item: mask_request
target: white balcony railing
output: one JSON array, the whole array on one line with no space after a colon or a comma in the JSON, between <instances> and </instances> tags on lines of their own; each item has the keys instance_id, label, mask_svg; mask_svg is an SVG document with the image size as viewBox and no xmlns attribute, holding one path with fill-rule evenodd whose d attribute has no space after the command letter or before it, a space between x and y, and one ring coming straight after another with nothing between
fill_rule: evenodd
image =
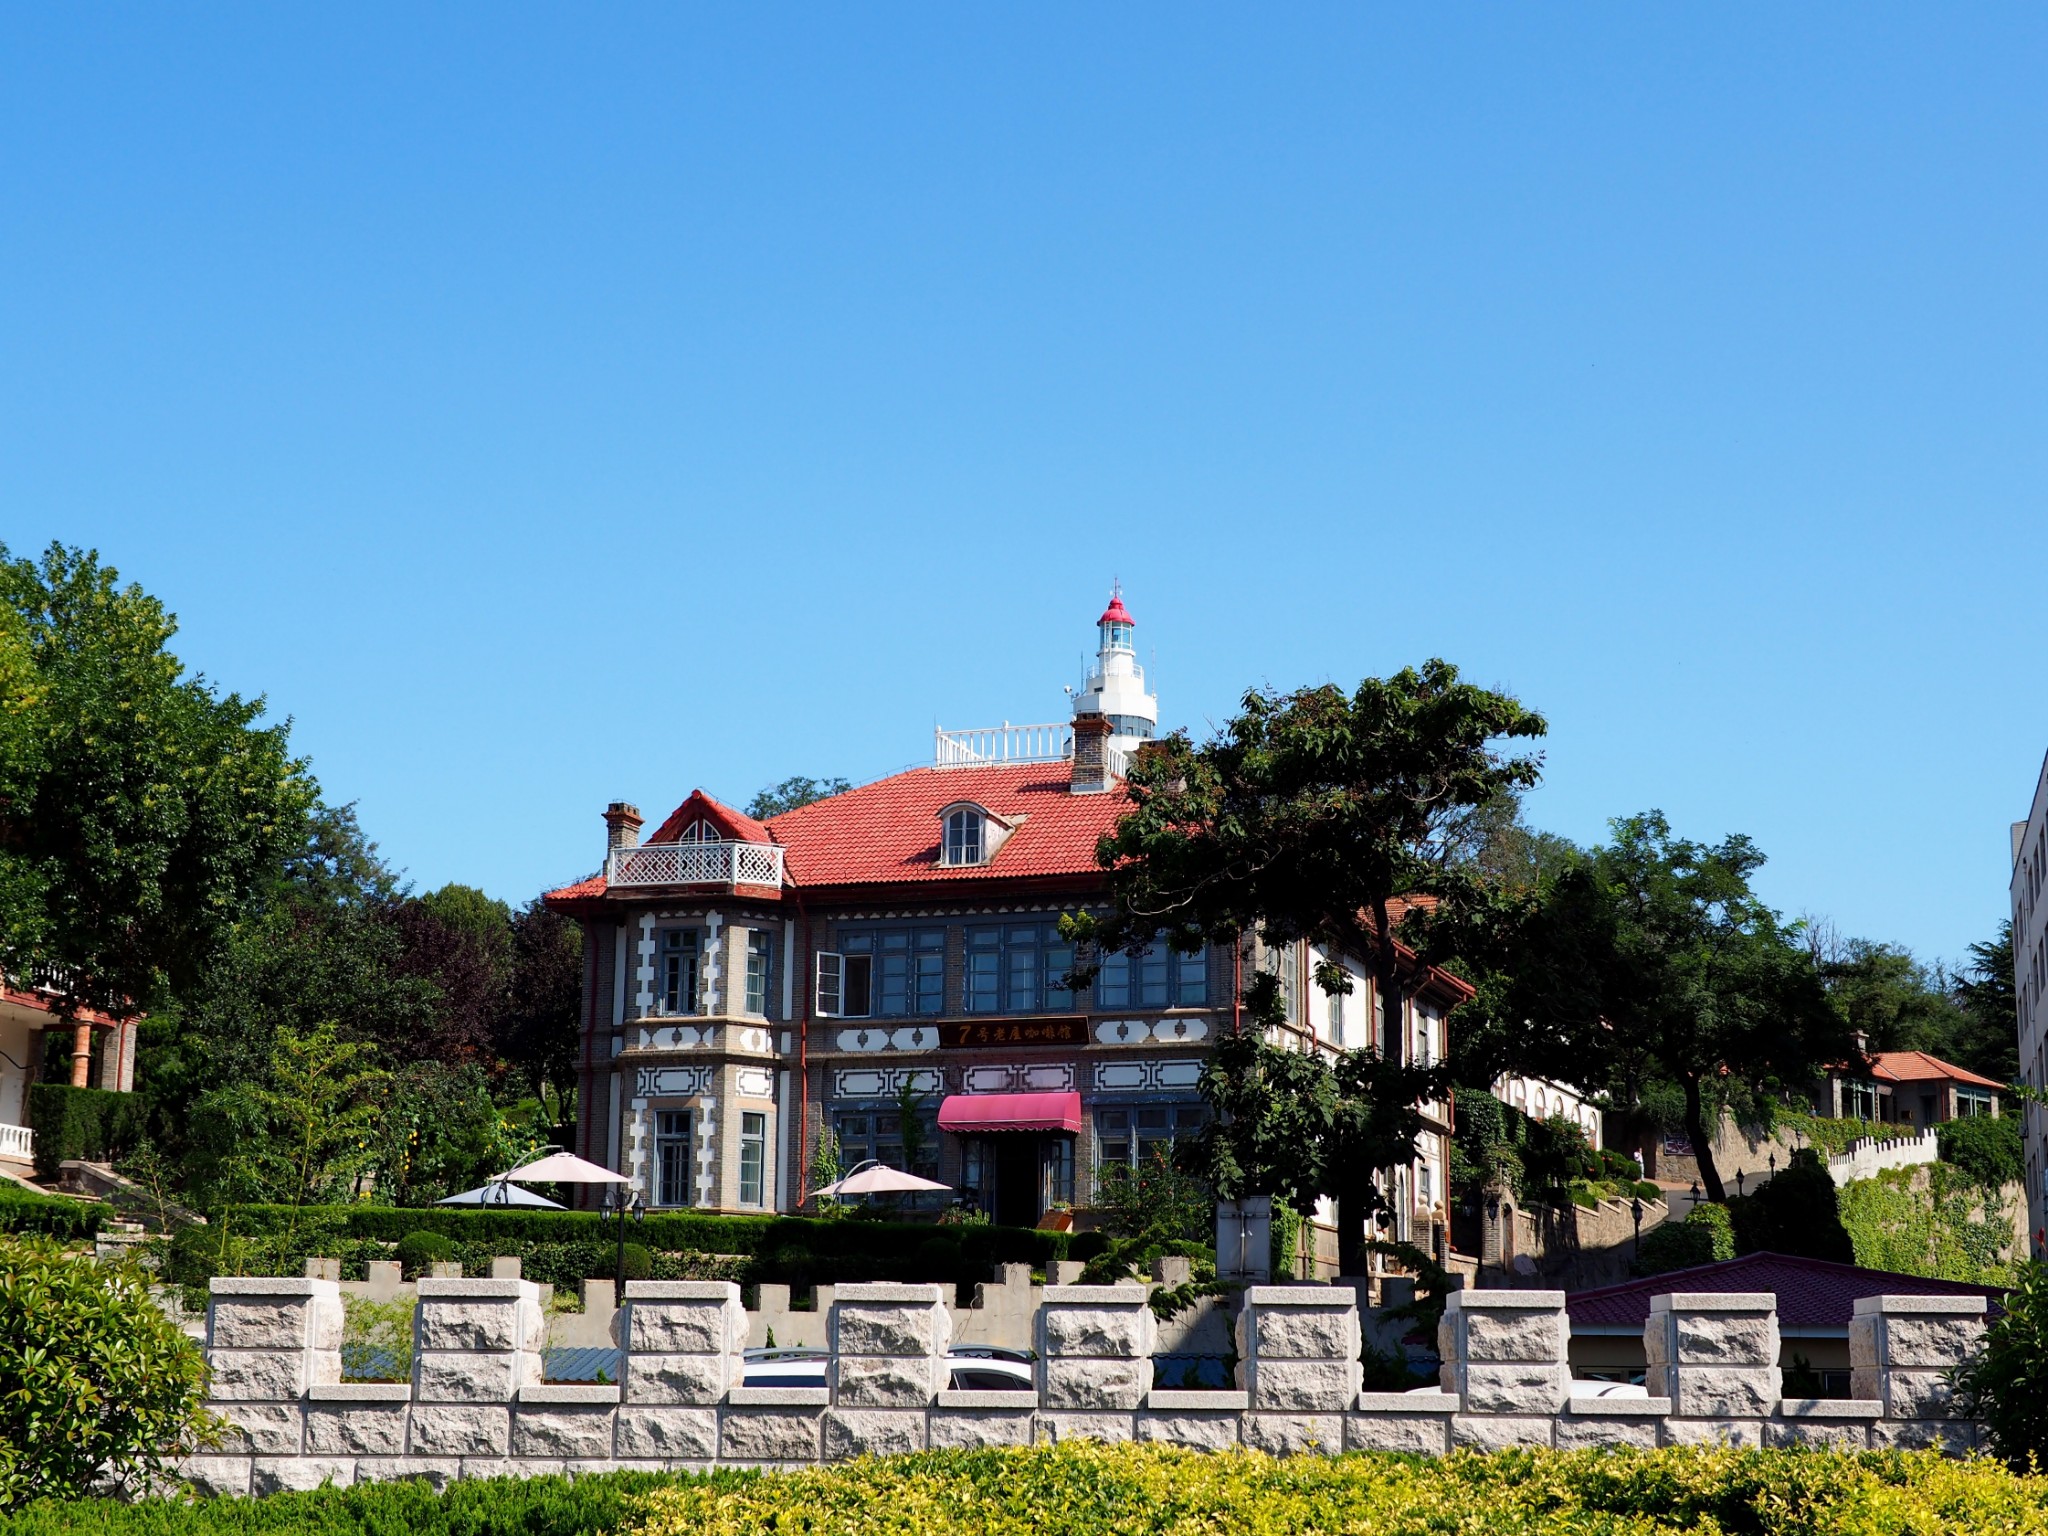
<instances>
[{"instance_id":1,"label":"white balcony railing","mask_svg":"<svg viewBox=\"0 0 2048 1536\"><path fill-rule=\"evenodd\" d=\"M25 1161L32 1160L34 1133L31 1127L0 1123L0 1157Z\"/></svg>"},{"instance_id":2,"label":"white balcony railing","mask_svg":"<svg viewBox=\"0 0 2048 1536\"><path fill-rule=\"evenodd\" d=\"M612 852L607 859L606 884L616 886L714 885L752 885L778 887L783 884L784 848L770 844L719 841L645 844Z\"/></svg>"},{"instance_id":3,"label":"white balcony railing","mask_svg":"<svg viewBox=\"0 0 2048 1536\"><path fill-rule=\"evenodd\" d=\"M994 764L1063 761L1073 756L1073 735L1070 723L1015 725L1006 722L999 727L964 730L936 729L934 763L938 767L982 766Z\"/></svg>"}]
</instances>

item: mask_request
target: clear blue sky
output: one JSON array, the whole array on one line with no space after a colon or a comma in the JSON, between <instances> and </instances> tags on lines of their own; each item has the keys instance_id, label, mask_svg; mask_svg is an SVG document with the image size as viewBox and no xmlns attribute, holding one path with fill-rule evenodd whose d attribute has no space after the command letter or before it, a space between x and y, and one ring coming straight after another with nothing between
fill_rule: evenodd
<instances>
[{"instance_id":1,"label":"clear blue sky","mask_svg":"<svg viewBox=\"0 0 2048 1536\"><path fill-rule=\"evenodd\" d=\"M1756 836L1774 903L1950 957L2006 914L2007 822L2024 813L2048 737L2043 637L2048 15L2037 6L1387 7L241 7L13 6L0 15L0 539L89 544L176 609L189 663L288 714L321 779L422 887L460 879L515 900L596 866L607 798L663 812L697 784L732 800L793 772L868 778L925 758L932 726L1056 718L1113 574L1122 575L1170 722L1205 729L1252 683L1348 682L1438 653L1542 708L1553 724L1536 822L1590 840L1610 816L1657 805L1687 834Z\"/></svg>"}]
</instances>

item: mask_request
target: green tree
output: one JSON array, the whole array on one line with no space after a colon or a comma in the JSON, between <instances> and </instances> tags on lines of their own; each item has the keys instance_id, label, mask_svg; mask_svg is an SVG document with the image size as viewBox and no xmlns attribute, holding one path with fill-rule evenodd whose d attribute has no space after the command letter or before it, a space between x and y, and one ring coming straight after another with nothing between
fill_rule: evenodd
<instances>
[{"instance_id":1,"label":"green tree","mask_svg":"<svg viewBox=\"0 0 2048 1536\"><path fill-rule=\"evenodd\" d=\"M802 776L793 776L758 792L748 804L746 814L758 820L765 820L822 799L844 793L853 786L843 776L820 780Z\"/></svg>"},{"instance_id":2,"label":"green tree","mask_svg":"<svg viewBox=\"0 0 2048 1536\"><path fill-rule=\"evenodd\" d=\"M1965 1014L1952 1059L1956 1064L2006 1083L2016 1082L2021 1074L2017 1048L2017 995L2012 924L2003 922L1995 939L1970 945L1971 963L1954 982L1954 992Z\"/></svg>"},{"instance_id":3,"label":"green tree","mask_svg":"<svg viewBox=\"0 0 2048 1536\"><path fill-rule=\"evenodd\" d=\"M1497 743L1541 736L1545 722L1511 697L1462 682L1454 666L1435 659L1386 679L1366 679L1351 694L1330 685L1282 695L1254 690L1218 737L1198 747L1180 732L1142 750L1126 778L1131 807L1097 849L1109 875L1114 905L1106 918L1070 917L1066 929L1101 952L1139 949L1158 938L1183 954L1257 930L1275 944L1306 938L1367 954L1388 1017L1399 1017L1405 972L1392 932L1395 898L1440 890L1446 878L1446 845L1466 813L1536 781L1539 758L1506 754ZM1325 1182L1338 1203L1340 1263L1347 1274L1364 1267L1367 1218L1379 1207L1372 1165L1358 1166L1358 1148L1383 1144L1401 1112L1388 1103L1350 1101L1339 1115L1334 1100L1326 1124ZM1335 1097L1394 1095L1407 1106L1445 1086L1441 1078L1393 1063L1372 1063L1368 1051L1329 1086ZM1340 970L1326 964L1315 979L1327 992L1349 990Z\"/></svg>"},{"instance_id":4,"label":"green tree","mask_svg":"<svg viewBox=\"0 0 2048 1536\"><path fill-rule=\"evenodd\" d=\"M366 1043L343 1040L332 1022L324 1022L308 1033L280 1030L264 1078L227 1084L202 1096L193 1107L196 1118L222 1128L213 1143L216 1193L299 1207L346 1200L356 1194L358 1183L374 1167L390 1074L374 1066L374 1049Z\"/></svg>"},{"instance_id":5,"label":"green tree","mask_svg":"<svg viewBox=\"0 0 2048 1536\"><path fill-rule=\"evenodd\" d=\"M39 560L14 558L0 545L0 797L0 948L13 968L39 967L61 987L60 1008L92 1007L123 1014L153 1009L199 979L254 886L292 851L317 792L303 762L288 753L286 724L263 725L264 703L218 693L201 677L189 677L168 647L177 625L161 604L88 553L54 544Z\"/></svg>"},{"instance_id":6,"label":"green tree","mask_svg":"<svg viewBox=\"0 0 2048 1536\"><path fill-rule=\"evenodd\" d=\"M73 1255L46 1238L0 1238L0 1509L12 1509L41 1498L81 1498L102 1492L103 1482L130 1493L174 1485L180 1457L218 1442L219 1425L204 1407L206 1370L200 1351L152 1301L144 1274Z\"/></svg>"},{"instance_id":7,"label":"green tree","mask_svg":"<svg viewBox=\"0 0 2048 1536\"><path fill-rule=\"evenodd\" d=\"M537 1096L551 1090L565 1100L576 1091L584 941L578 924L535 899L511 917L511 967L507 1003L497 1029L497 1050L507 1066Z\"/></svg>"},{"instance_id":8,"label":"green tree","mask_svg":"<svg viewBox=\"0 0 2048 1536\"><path fill-rule=\"evenodd\" d=\"M1825 987L1853 1028L1862 1035L1871 1051L1922 1050L1947 1059L1965 1019L1962 1008L1951 992L1948 978L1924 965L1902 946L1859 939L1840 940L1826 921L1808 919L1804 934Z\"/></svg>"},{"instance_id":9,"label":"green tree","mask_svg":"<svg viewBox=\"0 0 2048 1536\"><path fill-rule=\"evenodd\" d=\"M1984 1425L1993 1451L2016 1470L2025 1471L2048 1457L2048 1268L2032 1260L2019 1264L2016 1284L2003 1300L2003 1312L1989 1327L1981 1353L1957 1372L1955 1410L1958 1417Z\"/></svg>"}]
</instances>

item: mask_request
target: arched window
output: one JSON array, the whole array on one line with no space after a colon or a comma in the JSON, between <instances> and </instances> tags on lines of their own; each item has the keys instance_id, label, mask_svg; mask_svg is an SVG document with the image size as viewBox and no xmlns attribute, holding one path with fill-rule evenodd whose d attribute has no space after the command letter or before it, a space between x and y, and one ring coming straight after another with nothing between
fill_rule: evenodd
<instances>
[{"instance_id":1,"label":"arched window","mask_svg":"<svg viewBox=\"0 0 2048 1536\"><path fill-rule=\"evenodd\" d=\"M980 865L984 860L985 836L985 817L979 809L972 807L960 807L949 812L945 818L942 862L949 866Z\"/></svg>"},{"instance_id":2,"label":"arched window","mask_svg":"<svg viewBox=\"0 0 2048 1536\"><path fill-rule=\"evenodd\" d=\"M707 843L721 841L718 831L709 821L701 819L693 822L682 831L678 839L680 843Z\"/></svg>"}]
</instances>

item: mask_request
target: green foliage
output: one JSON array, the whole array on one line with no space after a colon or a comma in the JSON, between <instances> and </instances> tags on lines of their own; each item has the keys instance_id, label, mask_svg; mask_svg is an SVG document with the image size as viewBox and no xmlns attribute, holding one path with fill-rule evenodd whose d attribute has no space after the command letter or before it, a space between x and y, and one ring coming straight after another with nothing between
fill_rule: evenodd
<instances>
[{"instance_id":1,"label":"green foliage","mask_svg":"<svg viewBox=\"0 0 2048 1536\"><path fill-rule=\"evenodd\" d=\"M100 1203L34 1193L11 1183L0 1183L0 1232L43 1234L63 1240L72 1240L89 1236L100 1230L108 1210Z\"/></svg>"},{"instance_id":2,"label":"green foliage","mask_svg":"<svg viewBox=\"0 0 2048 1536\"><path fill-rule=\"evenodd\" d=\"M1940 1123L1936 1128L1940 1159L1953 1165L1987 1190L2024 1181L2024 1157L2020 1117L2016 1114L1996 1116L1973 1116Z\"/></svg>"},{"instance_id":3,"label":"green foliage","mask_svg":"<svg viewBox=\"0 0 2048 1536\"><path fill-rule=\"evenodd\" d=\"M2011 1083L2020 1077L2017 1049L2017 994L2012 926L2009 920L2002 923L1995 939L1970 945L1971 965L1952 982L1954 993L1963 1008L1964 1023L1945 1054L1948 1060L2001 1082Z\"/></svg>"},{"instance_id":4,"label":"green foliage","mask_svg":"<svg viewBox=\"0 0 2048 1536\"><path fill-rule=\"evenodd\" d=\"M2018 1265L2000 1317L1988 1328L1982 1353L1955 1373L1958 1412L1983 1424L1992 1449L2016 1470L2028 1470L2048 1460L2048 1267L2028 1259Z\"/></svg>"},{"instance_id":5,"label":"green foliage","mask_svg":"<svg viewBox=\"0 0 2048 1536\"><path fill-rule=\"evenodd\" d=\"M123 1015L150 1011L198 978L256 882L287 853L317 792L302 762L289 756L286 726L262 726L263 706L189 677L167 647L177 627L162 605L89 553L53 544L40 559L15 559L0 545L0 950L13 970L33 970L63 989L62 1010L86 1006Z\"/></svg>"},{"instance_id":6,"label":"green foliage","mask_svg":"<svg viewBox=\"0 0 2048 1536\"><path fill-rule=\"evenodd\" d=\"M140 1273L67 1254L47 1238L0 1239L0 1508L16 1507L42 1497L79 1497L104 1479L126 1488L170 1479L174 1461L214 1439L215 1423L203 1407L205 1367L201 1353L152 1302Z\"/></svg>"},{"instance_id":7,"label":"green foliage","mask_svg":"<svg viewBox=\"0 0 2048 1536\"><path fill-rule=\"evenodd\" d=\"M417 1230L408 1233L397 1242L394 1255L408 1278L414 1278L429 1271L433 1264L450 1262L454 1258L455 1245L450 1238L436 1231Z\"/></svg>"},{"instance_id":8,"label":"green foliage","mask_svg":"<svg viewBox=\"0 0 2048 1536\"><path fill-rule=\"evenodd\" d=\"M615 1248L615 1264L623 1263L623 1277L628 1280L653 1278L654 1257L649 1249L640 1243L629 1241L620 1249Z\"/></svg>"},{"instance_id":9,"label":"green foliage","mask_svg":"<svg viewBox=\"0 0 2048 1536\"><path fill-rule=\"evenodd\" d=\"M1815 1116L1801 1111L1780 1107L1776 1111L1776 1121L1784 1129L1796 1132L1801 1140L1834 1156L1844 1155L1857 1141L1868 1138L1880 1140L1897 1138L1910 1132L1900 1126L1858 1119Z\"/></svg>"},{"instance_id":10,"label":"green foliage","mask_svg":"<svg viewBox=\"0 0 2048 1536\"><path fill-rule=\"evenodd\" d=\"M1719 1204L1703 1203L1695 1206L1682 1221L1667 1221L1643 1234L1632 1270L1636 1275L1644 1277L1726 1260L1736 1257L1735 1239L1728 1210Z\"/></svg>"},{"instance_id":11,"label":"green foliage","mask_svg":"<svg viewBox=\"0 0 2048 1536\"><path fill-rule=\"evenodd\" d=\"M538 1155L541 1138L532 1126L520 1127L494 1102L487 1073L473 1062L453 1065L429 1061L409 1063L395 1071L381 1093L370 1152L378 1197L398 1205L430 1205L444 1197L477 1187L493 1177Z\"/></svg>"},{"instance_id":12,"label":"green foliage","mask_svg":"<svg viewBox=\"0 0 2048 1536\"><path fill-rule=\"evenodd\" d=\"M1944 1163L1882 1171L1873 1179L1853 1181L1839 1192L1840 1219L1850 1238L1857 1265L1899 1273L1988 1285L2011 1284L2014 1271L2014 1230L1999 1202L1963 1171Z\"/></svg>"},{"instance_id":13,"label":"green foliage","mask_svg":"<svg viewBox=\"0 0 2048 1536\"><path fill-rule=\"evenodd\" d=\"M55 1177L61 1162L74 1159L111 1164L132 1150L145 1136L146 1103L132 1094L39 1081L28 1089L28 1122L35 1132L35 1159L38 1172L45 1178Z\"/></svg>"},{"instance_id":14,"label":"green foliage","mask_svg":"<svg viewBox=\"0 0 2048 1536\"><path fill-rule=\"evenodd\" d=\"M385 1302L350 1293L343 1296L345 1321L341 1352L342 1376L349 1381L404 1381L410 1378L413 1353L415 1298L402 1296Z\"/></svg>"},{"instance_id":15,"label":"green foliage","mask_svg":"<svg viewBox=\"0 0 2048 1536\"><path fill-rule=\"evenodd\" d=\"M1847 1264L1858 1262L1854 1243L1840 1216L1840 1195L1815 1148L1800 1148L1791 1154L1789 1165L1748 1195L1728 1202L1741 1252L1769 1251Z\"/></svg>"},{"instance_id":16,"label":"green foliage","mask_svg":"<svg viewBox=\"0 0 2048 1536\"><path fill-rule=\"evenodd\" d=\"M238 1195L299 1207L348 1200L372 1166L389 1074L373 1067L374 1049L366 1043L342 1040L334 1024L326 1021L307 1033L278 1032L265 1075L259 1079L229 1083L202 1096L194 1110L199 1117L239 1128L235 1149L220 1171L223 1185Z\"/></svg>"},{"instance_id":17,"label":"green foliage","mask_svg":"<svg viewBox=\"0 0 2048 1536\"><path fill-rule=\"evenodd\" d=\"M843 776L820 780L802 776L793 776L758 792L748 804L745 814L758 820L765 820L824 798L844 793L853 786Z\"/></svg>"}]
</instances>

